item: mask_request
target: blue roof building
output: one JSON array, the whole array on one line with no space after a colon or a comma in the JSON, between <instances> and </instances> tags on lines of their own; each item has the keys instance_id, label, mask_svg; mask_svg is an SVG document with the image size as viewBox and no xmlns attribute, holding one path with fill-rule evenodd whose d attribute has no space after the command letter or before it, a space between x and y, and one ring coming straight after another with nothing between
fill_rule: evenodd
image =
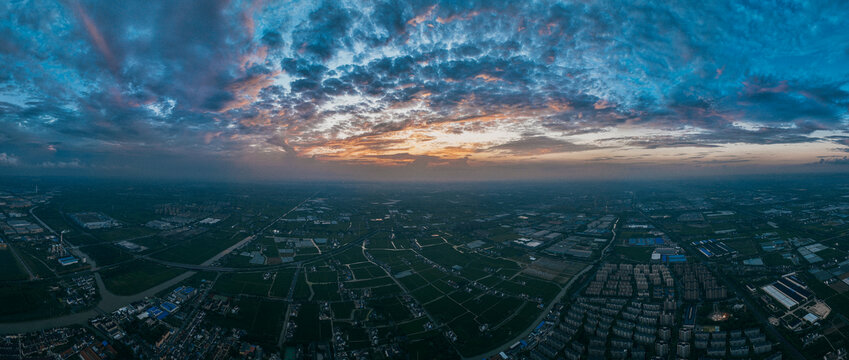
<instances>
[{"instance_id":1,"label":"blue roof building","mask_svg":"<svg viewBox=\"0 0 849 360\"><path fill-rule=\"evenodd\" d=\"M78 263L79 261L76 257L72 256L69 256L61 258L58 259L59 263L63 266L67 266Z\"/></svg>"}]
</instances>

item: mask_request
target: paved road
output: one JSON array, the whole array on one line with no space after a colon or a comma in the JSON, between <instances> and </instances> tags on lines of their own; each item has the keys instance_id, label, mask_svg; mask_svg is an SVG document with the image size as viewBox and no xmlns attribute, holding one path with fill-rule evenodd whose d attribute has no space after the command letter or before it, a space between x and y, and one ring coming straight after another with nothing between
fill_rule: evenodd
<instances>
[{"instance_id":1,"label":"paved road","mask_svg":"<svg viewBox=\"0 0 849 360\"><path fill-rule=\"evenodd\" d=\"M221 252L200 265L185 264L165 262L155 259L149 260L180 268L185 268L187 271L169 280L139 293L128 296L118 296L107 290L100 275L96 270L94 273L99 292L101 296L101 300L95 308L85 311L53 318L0 324L0 334L37 331L43 329L87 323L89 319L101 314L114 311L133 302L139 301L163 291L196 274L198 270L211 270L220 269L234 271L268 271L267 266L261 269L253 268L224 268L208 266L240 246L254 238L254 236L249 236L238 243ZM325 254L319 257L330 256L360 243L374 232L371 232L352 242ZM69 248L81 258L87 258L93 269L97 268L96 262L87 255L69 243ZM311 196L263 228L260 233L266 230L312 197ZM58 236L58 234L33 213L34 207L29 213L49 231ZM318 260L319 256L309 260L291 264L295 266Z\"/></svg>"},{"instance_id":2,"label":"paved road","mask_svg":"<svg viewBox=\"0 0 849 360\"><path fill-rule=\"evenodd\" d=\"M205 261L200 265L205 266L209 266L216 262L221 258L229 254L234 250L239 248L243 246L257 237L256 234L247 237L216 255L209 259ZM316 194L314 194L304 200L291 209L274 220L258 231L257 234L262 234L269 228L275 224L295 210L306 202L310 200Z\"/></svg>"},{"instance_id":3,"label":"paved road","mask_svg":"<svg viewBox=\"0 0 849 360\"><path fill-rule=\"evenodd\" d=\"M760 308L757 304L752 303L748 296L737 286L722 274L717 274L712 268L711 271L715 273L716 277L725 283L726 286L735 293L736 297L742 300L747 308L751 310L754 316L763 326L767 333L780 342L782 348L783 355L795 359L805 359L804 355L789 342L775 327L770 324ZM674 239L668 230L667 232L659 223L635 207L636 210L658 229L664 232L681 246L688 251L691 256L699 256L697 251L686 242L679 239Z\"/></svg>"},{"instance_id":4,"label":"paved road","mask_svg":"<svg viewBox=\"0 0 849 360\"><path fill-rule=\"evenodd\" d=\"M13 333L37 331L42 329L81 324L86 324L88 320L101 314L111 312L129 304L154 295L194 275L196 271L189 270L169 280L136 294L128 296L119 296L112 293L107 289L99 273L94 273L101 299L96 307L87 311L46 319L9 323L0 323L0 333ZM235 249L252 240L255 236L249 236L238 243L228 248L201 264L200 270L213 263ZM97 268L96 262L76 247L69 243L69 247L78 257L87 259L93 269ZM35 208L31 208L29 213L49 231L58 236L58 234L38 217L33 212ZM297 206L274 221L263 229L263 231L293 211L304 202L300 202Z\"/></svg>"},{"instance_id":5,"label":"paved road","mask_svg":"<svg viewBox=\"0 0 849 360\"><path fill-rule=\"evenodd\" d=\"M500 345L496 348L487 352L476 355L462 358L465 360L486 359L497 355L511 345L518 341L527 337L546 317L554 305L560 302L563 297L577 280L581 278L585 273L592 269L605 258L609 247L616 241L616 229L619 219L617 219L612 230L613 236L611 240L608 244L601 252L598 259L585 267L578 273L572 277L556 296L545 308L543 312L523 331L518 335L512 339Z\"/></svg>"},{"instance_id":6,"label":"paved road","mask_svg":"<svg viewBox=\"0 0 849 360\"><path fill-rule=\"evenodd\" d=\"M349 249L355 246L360 246L365 239L373 235L378 230L374 230L344 245L308 259L298 261L284 264L244 267L234 267L216 266L200 264L191 264L172 262L154 258L144 255L137 255L137 257L171 267L197 271L229 272L240 273L252 273L273 271L290 268L297 268L303 265L326 259L334 255Z\"/></svg>"},{"instance_id":7,"label":"paved road","mask_svg":"<svg viewBox=\"0 0 849 360\"><path fill-rule=\"evenodd\" d=\"M29 209L29 212L31 216L50 232L54 234L57 234L52 228L42 221L39 217L34 214L34 210L38 208L38 206L34 206Z\"/></svg>"},{"instance_id":8,"label":"paved road","mask_svg":"<svg viewBox=\"0 0 849 360\"><path fill-rule=\"evenodd\" d=\"M107 291L103 292L105 288L99 274L95 275L98 286L101 291L102 300L98 304L96 308L81 312L53 318L11 323L0 323L0 334L38 331L44 329L80 324L86 324L88 320L105 312L111 312L131 303L135 302L154 295L173 286L196 273L192 271L188 271L180 275L158 285L136 294L129 296L119 296Z\"/></svg>"}]
</instances>

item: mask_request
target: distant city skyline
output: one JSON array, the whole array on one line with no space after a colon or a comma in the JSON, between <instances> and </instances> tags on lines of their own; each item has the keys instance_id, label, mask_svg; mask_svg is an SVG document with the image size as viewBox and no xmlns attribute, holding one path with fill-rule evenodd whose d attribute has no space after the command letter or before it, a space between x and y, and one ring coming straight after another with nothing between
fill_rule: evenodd
<instances>
[{"instance_id":1,"label":"distant city skyline","mask_svg":"<svg viewBox=\"0 0 849 360\"><path fill-rule=\"evenodd\" d=\"M264 1L152 2L11 1L0 8L0 174L19 174L236 179L472 180L578 178L640 178L726 174L840 172L849 170L849 8L845 2L651 2L631 5L619 2L491 1L448 2L358 1Z\"/></svg>"}]
</instances>

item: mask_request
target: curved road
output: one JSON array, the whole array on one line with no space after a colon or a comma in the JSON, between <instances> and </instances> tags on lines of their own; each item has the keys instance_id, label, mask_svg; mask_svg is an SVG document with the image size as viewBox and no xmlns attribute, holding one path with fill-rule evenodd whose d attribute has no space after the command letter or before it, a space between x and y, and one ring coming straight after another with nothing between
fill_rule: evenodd
<instances>
[{"instance_id":1,"label":"curved road","mask_svg":"<svg viewBox=\"0 0 849 360\"><path fill-rule=\"evenodd\" d=\"M96 280L101 296L101 300L95 308L80 312L52 318L10 323L0 323L0 334L28 332L38 331L44 329L80 324L86 324L88 320L101 314L111 312L129 304L154 295L178 283L195 274L195 271L188 271L180 275L158 285L136 294L128 296L119 296L112 293L106 289L99 274L95 273Z\"/></svg>"},{"instance_id":2,"label":"curved road","mask_svg":"<svg viewBox=\"0 0 849 360\"><path fill-rule=\"evenodd\" d=\"M191 268L199 270L216 269L210 265L237 248L254 239L256 235L252 235L217 254L200 265L181 264L173 263L173 267L184 268L189 268L189 270L173 278L141 292L128 296L122 296L116 295L107 289L99 273L95 270L94 274L101 299L97 306L85 311L52 318L17 322L0 323L0 334L28 332L51 328L87 323L89 319L104 313L109 313L129 304L157 294L196 274ZM96 261L68 242L66 247L81 259L85 259L90 264L92 269L97 269ZM260 233L266 230L281 219L296 209L313 196L310 196L290 210L273 221L263 228ZM32 217L50 232L57 236L60 235L34 214L35 206L29 210ZM148 259L169 265L169 263L152 259ZM251 269L257 272L262 270Z\"/></svg>"}]
</instances>

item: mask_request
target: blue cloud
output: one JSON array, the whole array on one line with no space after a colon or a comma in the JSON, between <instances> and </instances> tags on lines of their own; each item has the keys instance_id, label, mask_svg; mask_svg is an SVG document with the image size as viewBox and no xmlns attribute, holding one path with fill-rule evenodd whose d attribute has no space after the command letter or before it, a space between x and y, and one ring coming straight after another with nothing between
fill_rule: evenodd
<instances>
[{"instance_id":1,"label":"blue cloud","mask_svg":"<svg viewBox=\"0 0 849 360\"><path fill-rule=\"evenodd\" d=\"M527 153L609 148L613 142L649 149L664 147L711 147L733 143L758 144L832 142L838 149L847 147L844 139L815 134L845 131L849 125L849 7L845 2L679 1L641 3L560 1L394 1L346 2L329 0L318 3L308 1L255 3L236 1L141 3L105 2L8 2L0 11L0 153L15 154L18 163L71 163L73 159L107 163L119 154L157 144L169 144L162 152L216 159L271 143L294 155L296 149L364 134L380 135L415 125L461 122L471 117L506 112L521 117L521 124L502 127L517 134L487 149ZM604 139L598 144L576 144L559 136L599 133L626 125L651 130L700 129L678 138L651 135ZM61 152L42 150L52 143L60 143ZM529 135L518 133L529 129L546 134Z\"/></svg>"}]
</instances>

